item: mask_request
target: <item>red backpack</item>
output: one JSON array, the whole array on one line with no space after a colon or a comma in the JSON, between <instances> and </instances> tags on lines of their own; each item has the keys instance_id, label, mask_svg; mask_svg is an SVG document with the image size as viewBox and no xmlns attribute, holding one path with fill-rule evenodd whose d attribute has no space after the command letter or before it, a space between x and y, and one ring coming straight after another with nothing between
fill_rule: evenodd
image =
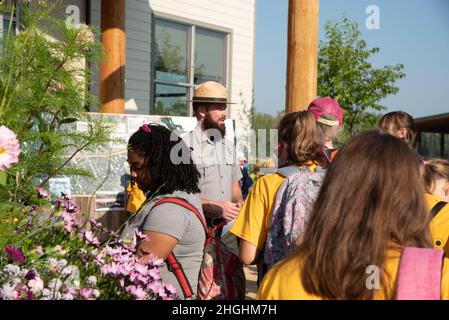
<instances>
[{"instance_id":1,"label":"red backpack","mask_svg":"<svg viewBox=\"0 0 449 320\"><path fill-rule=\"evenodd\" d=\"M179 205L194 213L201 222L206 234L206 238L203 259L198 277L197 298L201 300L243 300L245 297L245 278L243 266L238 257L229 250L221 241L219 237L215 235L216 231L224 226L225 222L220 223L213 228L209 229L204 219L197 209L184 200L177 198L164 198L156 203L154 207L166 203L171 203ZM186 299L196 298L181 266L172 251L166 261L173 271L180 285Z\"/></svg>"}]
</instances>

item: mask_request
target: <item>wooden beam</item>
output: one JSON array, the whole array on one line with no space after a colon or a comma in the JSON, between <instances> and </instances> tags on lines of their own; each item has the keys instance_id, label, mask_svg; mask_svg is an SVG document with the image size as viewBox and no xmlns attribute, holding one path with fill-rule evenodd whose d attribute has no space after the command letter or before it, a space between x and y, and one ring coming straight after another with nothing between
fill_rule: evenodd
<instances>
[{"instance_id":1,"label":"wooden beam","mask_svg":"<svg viewBox=\"0 0 449 320\"><path fill-rule=\"evenodd\" d=\"M99 96L101 104L101 112L106 113L124 113L125 109L125 61L126 55L125 10L125 0L101 0L101 39L106 56L100 63L100 91Z\"/></svg>"},{"instance_id":2,"label":"wooden beam","mask_svg":"<svg viewBox=\"0 0 449 320\"><path fill-rule=\"evenodd\" d=\"M287 67L286 96L286 112L292 112L307 109L309 104L317 95L317 79L318 57L318 24L319 0L289 0L288 36Z\"/></svg>"}]
</instances>

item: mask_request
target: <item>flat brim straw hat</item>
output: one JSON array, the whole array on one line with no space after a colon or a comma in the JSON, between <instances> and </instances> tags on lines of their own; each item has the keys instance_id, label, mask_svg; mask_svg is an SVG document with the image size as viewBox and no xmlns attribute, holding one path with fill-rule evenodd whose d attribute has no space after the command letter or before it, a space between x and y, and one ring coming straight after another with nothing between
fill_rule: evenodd
<instances>
[{"instance_id":1,"label":"flat brim straw hat","mask_svg":"<svg viewBox=\"0 0 449 320\"><path fill-rule=\"evenodd\" d=\"M191 102L217 103L232 104L236 103L228 101L226 88L221 84L217 82L213 81L207 81L202 83L195 87L194 93Z\"/></svg>"}]
</instances>

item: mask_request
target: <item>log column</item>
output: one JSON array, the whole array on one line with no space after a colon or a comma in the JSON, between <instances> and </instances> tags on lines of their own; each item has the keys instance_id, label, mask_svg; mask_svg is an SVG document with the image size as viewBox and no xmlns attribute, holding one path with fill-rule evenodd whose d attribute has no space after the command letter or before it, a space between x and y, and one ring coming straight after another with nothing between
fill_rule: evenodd
<instances>
[{"instance_id":1,"label":"log column","mask_svg":"<svg viewBox=\"0 0 449 320\"><path fill-rule=\"evenodd\" d=\"M306 110L309 104L317 96L317 79L318 57L318 24L319 0L289 0L288 38L286 96L286 112L290 112Z\"/></svg>"},{"instance_id":2,"label":"log column","mask_svg":"<svg viewBox=\"0 0 449 320\"><path fill-rule=\"evenodd\" d=\"M101 104L101 112L106 113L124 113L125 109L125 62L126 54L125 47L126 42L125 23L125 0L101 0L101 40L106 56L100 63L100 91L99 96Z\"/></svg>"}]
</instances>

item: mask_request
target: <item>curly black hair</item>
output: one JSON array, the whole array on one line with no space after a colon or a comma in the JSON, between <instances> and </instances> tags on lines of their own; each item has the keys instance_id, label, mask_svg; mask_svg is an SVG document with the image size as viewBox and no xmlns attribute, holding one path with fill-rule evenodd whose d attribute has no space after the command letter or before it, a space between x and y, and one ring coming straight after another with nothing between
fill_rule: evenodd
<instances>
[{"instance_id":1,"label":"curly black hair","mask_svg":"<svg viewBox=\"0 0 449 320\"><path fill-rule=\"evenodd\" d=\"M176 191L183 191L192 194L201 192L198 186L200 175L190 155L190 150L182 139L164 126L156 124L149 124L143 126L130 137L128 144L128 149L142 155L145 160L144 164L151 178L148 184L148 190L142 190L155 193L158 189L158 194L170 194ZM171 154L177 151L176 155L183 159L183 161L172 161Z\"/></svg>"}]
</instances>

